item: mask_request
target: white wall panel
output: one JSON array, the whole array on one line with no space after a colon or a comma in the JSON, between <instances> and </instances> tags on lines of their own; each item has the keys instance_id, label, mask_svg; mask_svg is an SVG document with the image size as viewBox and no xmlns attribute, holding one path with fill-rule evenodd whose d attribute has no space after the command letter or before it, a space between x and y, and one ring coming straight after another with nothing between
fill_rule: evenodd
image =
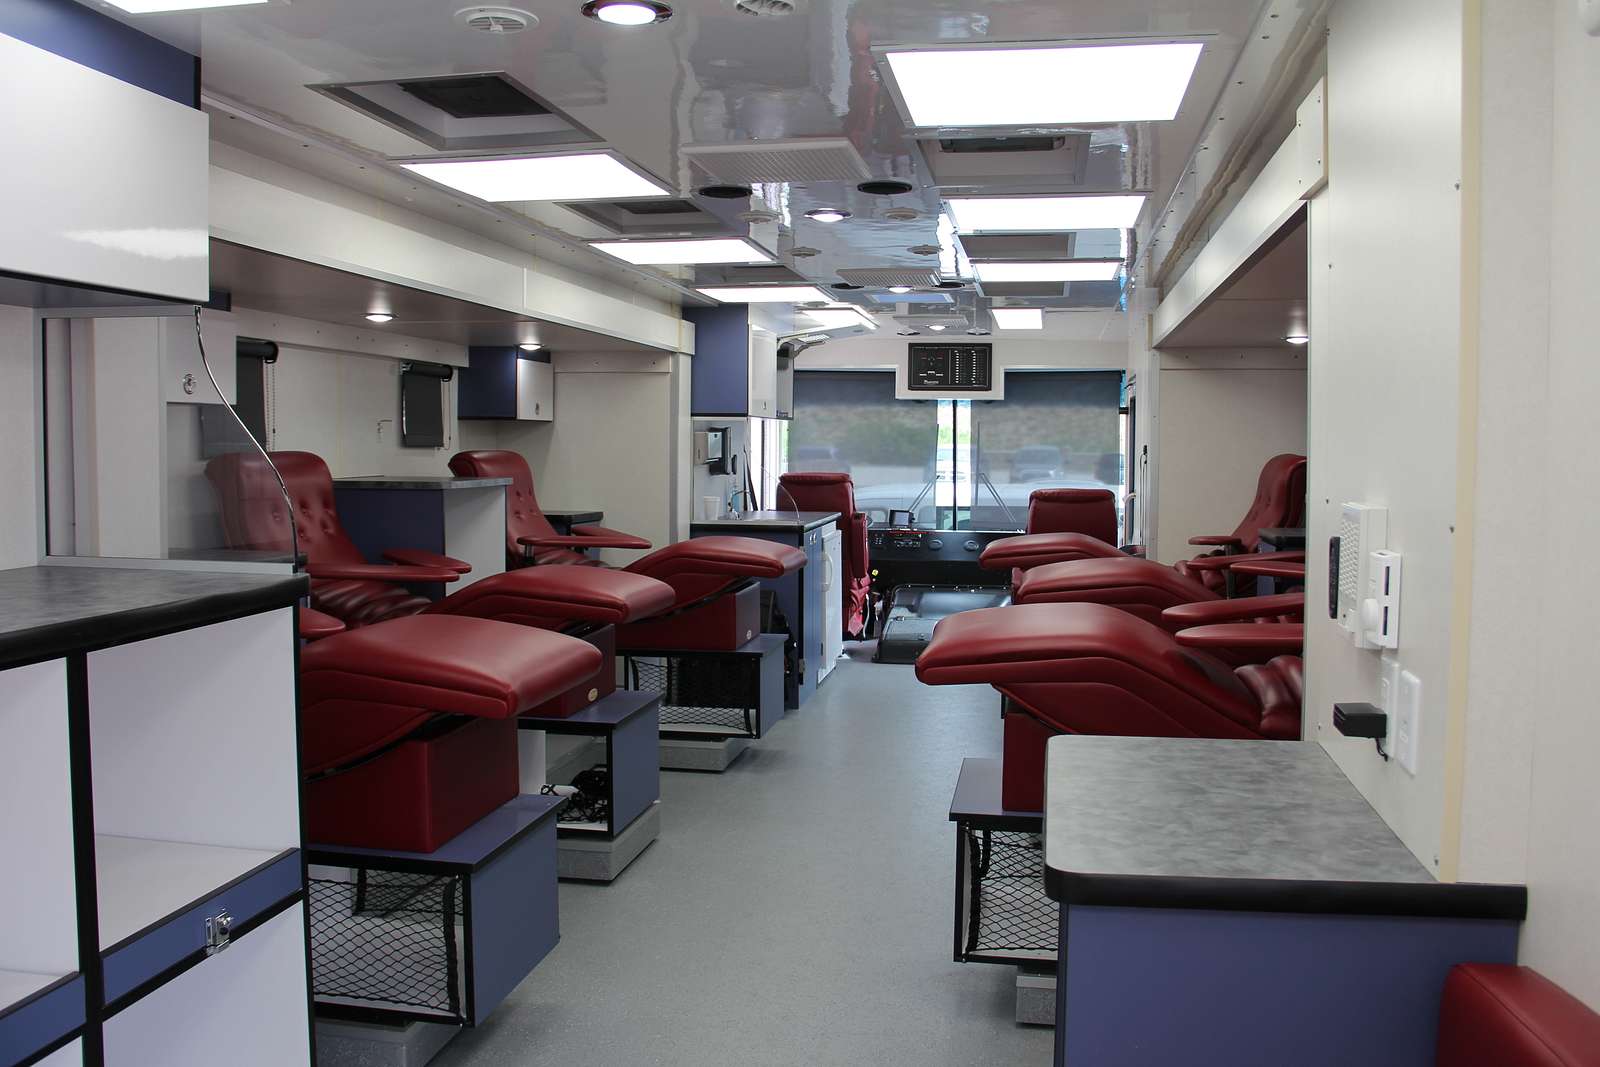
<instances>
[{"instance_id":1,"label":"white wall panel","mask_svg":"<svg viewBox=\"0 0 1600 1067\"><path fill-rule=\"evenodd\" d=\"M1306 626L1306 710L1313 729L1361 792L1428 869L1437 871L1444 828L1447 722L1456 591L1454 569L1461 370L1461 227L1463 9L1448 0L1338 0L1328 17L1328 187L1311 202L1310 328L1317 345L1309 360L1309 505L1307 589L1326 588L1326 553L1317 551L1337 529L1340 503L1357 500L1389 507L1389 547L1406 554L1400 663L1423 681L1422 757L1416 777L1378 756L1372 744L1341 739L1330 723L1334 702L1378 700L1378 656L1354 649L1346 633L1320 612L1309 613Z\"/></svg>"}]
</instances>

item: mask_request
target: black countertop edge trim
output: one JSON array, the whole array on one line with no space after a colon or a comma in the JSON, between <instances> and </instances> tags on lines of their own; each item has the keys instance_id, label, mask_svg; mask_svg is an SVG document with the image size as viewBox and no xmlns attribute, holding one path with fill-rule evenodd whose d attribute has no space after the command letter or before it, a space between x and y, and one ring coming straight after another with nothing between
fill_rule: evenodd
<instances>
[{"instance_id":1,"label":"black countertop edge trim","mask_svg":"<svg viewBox=\"0 0 1600 1067\"><path fill-rule=\"evenodd\" d=\"M74 653L93 651L291 606L309 593L309 578L293 574L254 589L196 596L154 606L95 614L0 635L0 669L56 658Z\"/></svg>"},{"instance_id":2,"label":"black countertop edge trim","mask_svg":"<svg viewBox=\"0 0 1600 1067\"><path fill-rule=\"evenodd\" d=\"M1048 896L1067 905L1293 913L1420 917L1520 921L1527 915L1527 892L1525 886L1472 883L1400 883L1075 874L1047 867L1045 880Z\"/></svg>"},{"instance_id":3,"label":"black countertop edge trim","mask_svg":"<svg viewBox=\"0 0 1600 1067\"><path fill-rule=\"evenodd\" d=\"M548 822L554 821L566 804L560 803L553 805L524 827L504 840L476 863L434 860L409 856L354 853L342 851L336 846L331 847L308 845L305 849L308 864L408 873L429 874L450 873L471 874L484 869L508 849Z\"/></svg>"}]
</instances>

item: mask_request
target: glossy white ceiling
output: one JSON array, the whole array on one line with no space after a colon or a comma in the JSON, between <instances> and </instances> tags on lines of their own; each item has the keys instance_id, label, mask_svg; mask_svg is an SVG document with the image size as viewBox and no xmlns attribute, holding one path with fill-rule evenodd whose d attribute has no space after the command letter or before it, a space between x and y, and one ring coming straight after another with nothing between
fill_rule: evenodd
<instances>
[{"instance_id":1,"label":"glossy white ceiling","mask_svg":"<svg viewBox=\"0 0 1600 1067\"><path fill-rule=\"evenodd\" d=\"M525 32L497 37L465 28L454 17L461 3L445 0L297 0L200 14L119 18L202 56L203 87L219 116L217 137L453 221L472 215L469 228L546 246L539 252L603 278L630 277L644 291L691 301L693 286L721 280L722 272L626 267L581 248L582 241L612 236L604 226L559 204L485 206L411 180L390 161L436 156L432 147L308 87L314 85L501 71L684 197L706 181L694 162L700 148L813 138L848 142L872 176L907 179L914 191L893 197L865 196L844 180L762 185L755 202L698 201L730 235L749 235L801 278L824 285L839 281L839 272L876 267L969 274L937 227L941 191L882 79L875 47L1157 36L1201 38L1205 46L1182 107L1173 122L1088 126L1089 165L1051 192L1147 192L1147 212L1167 202L1264 4L1262 0L797 0L794 14L761 18L736 11L732 0L677 0L670 21L641 28L613 28L581 17L578 0L537 0L513 4L538 18ZM1081 289L1045 306L1116 306L1116 292ZM987 325L983 299L968 289L954 303L976 325ZM806 220L803 212L820 206L845 208L854 217L832 225ZM1015 182L976 180L968 189L1007 192ZM752 207L769 208L774 217L751 224L738 216ZM867 291L835 294L880 310ZM944 254L918 255L910 247L942 245ZM796 245L817 254L792 258Z\"/></svg>"}]
</instances>

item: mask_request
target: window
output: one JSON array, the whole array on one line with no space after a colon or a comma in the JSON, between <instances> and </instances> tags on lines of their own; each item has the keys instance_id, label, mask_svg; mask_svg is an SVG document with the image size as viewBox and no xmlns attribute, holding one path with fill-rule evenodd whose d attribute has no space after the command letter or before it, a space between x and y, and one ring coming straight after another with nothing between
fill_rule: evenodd
<instances>
[{"instance_id":1,"label":"window","mask_svg":"<svg viewBox=\"0 0 1600 1067\"><path fill-rule=\"evenodd\" d=\"M896 400L892 372L802 371L796 373L794 414L787 452L788 470L836 470L853 475L857 505L877 523L887 522L890 510L910 510L919 526L940 529L1020 530L1025 526L1029 494L1036 489L1052 487L1108 488L1122 500L1125 418L1121 413L1121 372L1086 371L1007 372L1005 400Z\"/></svg>"}]
</instances>

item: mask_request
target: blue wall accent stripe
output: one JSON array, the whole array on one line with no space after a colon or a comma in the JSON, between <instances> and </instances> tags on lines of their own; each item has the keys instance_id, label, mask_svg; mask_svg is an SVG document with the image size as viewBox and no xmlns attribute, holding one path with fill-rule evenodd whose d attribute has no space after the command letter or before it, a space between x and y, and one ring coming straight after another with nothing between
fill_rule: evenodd
<instances>
[{"instance_id":1,"label":"blue wall accent stripe","mask_svg":"<svg viewBox=\"0 0 1600 1067\"><path fill-rule=\"evenodd\" d=\"M195 56L71 0L5 0L0 3L0 32L62 57L189 106L198 107L199 61ZM41 106L48 106L48 99L36 101Z\"/></svg>"}]
</instances>

